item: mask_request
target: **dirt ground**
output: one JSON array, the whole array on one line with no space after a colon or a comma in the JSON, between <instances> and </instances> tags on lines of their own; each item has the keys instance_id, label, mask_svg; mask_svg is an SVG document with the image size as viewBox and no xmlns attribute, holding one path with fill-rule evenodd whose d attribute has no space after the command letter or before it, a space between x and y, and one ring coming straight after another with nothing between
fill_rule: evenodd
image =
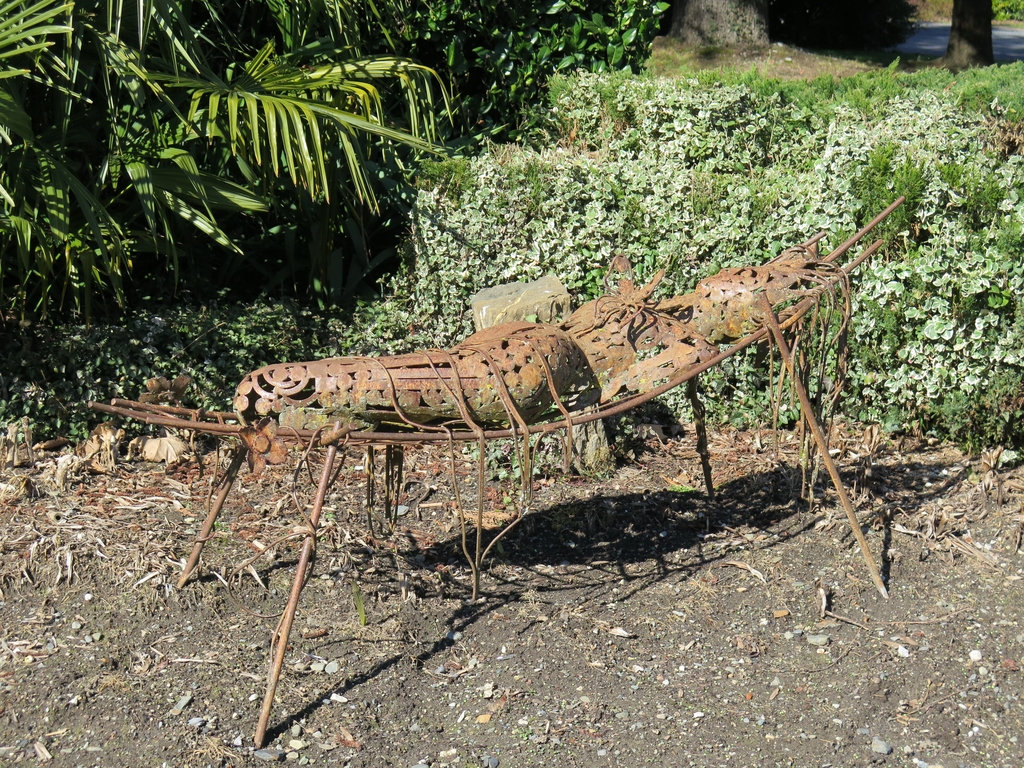
<instances>
[{"instance_id":1,"label":"dirt ground","mask_svg":"<svg viewBox=\"0 0 1024 768\"><path fill-rule=\"evenodd\" d=\"M291 475L281 467L241 478L204 556L201 576L180 590L173 587L203 517L215 453L168 470L157 464L121 463L112 475L82 475L57 492L52 457L0 477L9 492L0 507L0 765L109 766L259 766L271 761L323 766L813 766L1024 766L1021 471L996 473L949 447L889 439L869 462L856 430L837 451L871 547L888 581L890 600L877 594L834 494L820 482L817 505L798 500L800 481L791 434L775 446L770 433L720 431L711 440L718 498L706 500L691 435L649 440L604 480L557 477L537 483L535 509L505 541L483 576L483 597L472 604L441 449L408 451L409 500L394 537L367 532L361 455L350 455L328 504L313 576L305 588L273 711L268 750L254 753L251 739L265 685L270 633L284 601L304 523L294 509ZM498 484L487 493L498 507L513 490ZM459 458L460 482L471 488L472 464ZM27 475L39 496L15 499ZM312 495L305 474L298 487L299 504Z\"/></svg>"}]
</instances>

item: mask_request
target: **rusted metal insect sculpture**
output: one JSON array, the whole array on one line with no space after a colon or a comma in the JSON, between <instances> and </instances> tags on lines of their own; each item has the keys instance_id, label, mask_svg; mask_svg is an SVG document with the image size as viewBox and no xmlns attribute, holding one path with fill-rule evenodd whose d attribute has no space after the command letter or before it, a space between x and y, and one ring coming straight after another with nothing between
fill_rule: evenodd
<instances>
[{"instance_id":1,"label":"rusted metal insect sculpture","mask_svg":"<svg viewBox=\"0 0 1024 768\"><path fill-rule=\"evenodd\" d=\"M693 407L698 448L709 496L713 494L702 405L697 395L697 376L741 350L761 342L774 342L801 404L802 419L834 483L873 580L883 597L887 592L831 458L812 402L785 334L799 332L804 319L825 308L836 311L844 330L850 315L849 274L883 245L878 239L843 267L842 257L904 201L901 197L826 257L818 254L819 234L761 266L727 269L700 282L691 294L658 300L653 297L664 272L638 288L625 259L616 259L610 272L621 276L607 294L582 305L562 324L510 323L480 331L450 350L426 350L388 357L352 357L270 365L248 374L235 390L234 413L204 411L155 402L115 400L109 404L89 403L93 409L150 423L236 438L238 443L227 469L215 484L208 513L177 586L183 587L198 565L200 555L243 462L255 471L290 460L291 448L325 449L324 462L301 547L290 596L273 634L268 684L254 741L262 747L295 613L313 553L322 511L340 446L365 446L371 463L374 450L385 450L384 505L388 516L401 488L404 447L417 443L449 444L462 547L472 572L474 600L478 592L482 563L497 543L522 520L530 505L532 452L541 436L562 431L568 457L574 427L619 414L685 383ZM486 543L483 532L486 443L498 438L514 438L523 493L517 516ZM475 521L464 511L454 476L454 445L471 441L479 444ZM374 475L368 472L368 498L375 494ZM470 548L469 527L476 531Z\"/></svg>"}]
</instances>

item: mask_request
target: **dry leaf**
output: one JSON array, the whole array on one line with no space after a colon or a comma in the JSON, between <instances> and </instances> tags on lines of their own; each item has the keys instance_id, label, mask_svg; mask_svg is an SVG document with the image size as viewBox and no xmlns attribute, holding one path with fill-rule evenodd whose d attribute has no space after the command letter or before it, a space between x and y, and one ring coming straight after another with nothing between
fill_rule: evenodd
<instances>
[{"instance_id":1,"label":"dry leaf","mask_svg":"<svg viewBox=\"0 0 1024 768\"><path fill-rule=\"evenodd\" d=\"M362 743L355 739L352 733L342 726L337 726L338 734L333 738L339 745L353 749L360 752L362 748Z\"/></svg>"},{"instance_id":2,"label":"dry leaf","mask_svg":"<svg viewBox=\"0 0 1024 768\"><path fill-rule=\"evenodd\" d=\"M485 713L480 715L476 718L476 722L482 724L489 723L492 717L492 713Z\"/></svg>"},{"instance_id":3,"label":"dry leaf","mask_svg":"<svg viewBox=\"0 0 1024 768\"><path fill-rule=\"evenodd\" d=\"M257 475L265 469L267 464L282 464L288 459L288 453L286 445L276 438L278 427L277 422L269 418L264 418L254 424L244 427L238 434L247 447L247 458L250 470Z\"/></svg>"},{"instance_id":4,"label":"dry leaf","mask_svg":"<svg viewBox=\"0 0 1024 768\"><path fill-rule=\"evenodd\" d=\"M39 495L38 489L29 476L20 476L15 478L9 483L0 483L0 501L31 498Z\"/></svg>"},{"instance_id":5,"label":"dry leaf","mask_svg":"<svg viewBox=\"0 0 1024 768\"><path fill-rule=\"evenodd\" d=\"M149 379L145 384L147 392L139 396L139 401L145 403L177 403L192 380L187 375L181 374L172 381L163 376Z\"/></svg>"},{"instance_id":6,"label":"dry leaf","mask_svg":"<svg viewBox=\"0 0 1024 768\"><path fill-rule=\"evenodd\" d=\"M507 693L492 701L488 706L489 711L493 713L498 712L507 705L509 698Z\"/></svg>"},{"instance_id":7,"label":"dry leaf","mask_svg":"<svg viewBox=\"0 0 1024 768\"><path fill-rule=\"evenodd\" d=\"M128 450L128 456L129 460L136 456L144 461L153 462L162 462L170 465L181 461L188 450L187 444L176 436L170 435L156 438L148 437L142 437L136 438L129 443Z\"/></svg>"},{"instance_id":8,"label":"dry leaf","mask_svg":"<svg viewBox=\"0 0 1024 768\"><path fill-rule=\"evenodd\" d=\"M790 611L785 609L781 609L779 610L775 610L773 613L774 618L778 619L790 615Z\"/></svg>"},{"instance_id":9,"label":"dry leaf","mask_svg":"<svg viewBox=\"0 0 1024 768\"><path fill-rule=\"evenodd\" d=\"M104 423L94 428L88 439L76 447L76 452L78 456L90 462L89 469L98 473L108 473L113 471L119 457L119 444L125 435L124 430L116 428L113 424Z\"/></svg>"},{"instance_id":10,"label":"dry leaf","mask_svg":"<svg viewBox=\"0 0 1024 768\"><path fill-rule=\"evenodd\" d=\"M633 634L621 627L615 627L607 630L608 633L615 636L624 638L628 638L633 637Z\"/></svg>"}]
</instances>

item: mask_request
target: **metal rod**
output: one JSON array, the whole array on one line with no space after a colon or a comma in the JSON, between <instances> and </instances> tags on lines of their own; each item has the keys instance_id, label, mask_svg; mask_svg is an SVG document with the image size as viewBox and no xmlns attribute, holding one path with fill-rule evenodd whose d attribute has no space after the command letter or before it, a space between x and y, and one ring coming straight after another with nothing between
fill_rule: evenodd
<instances>
[{"instance_id":1,"label":"metal rod","mask_svg":"<svg viewBox=\"0 0 1024 768\"><path fill-rule=\"evenodd\" d=\"M801 404L802 415L816 443L823 462L830 475L873 581L883 598L888 599L889 596L876 564L872 556L849 497L843 484L837 468L830 455L824 435L814 413L808 394L798 376L790 350L767 297L762 292L761 302L766 314L768 326L777 345Z\"/></svg>"},{"instance_id":2,"label":"metal rod","mask_svg":"<svg viewBox=\"0 0 1024 768\"><path fill-rule=\"evenodd\" d=\"M704 406L699 396L698 385L698 378L694 377L687 384L687 395L693 411L695 432L697 436L696 449L700 458L705 482L708 499L712 502L715 497L706 425L706 414Z\"/></svg>"},{"instance_id":3,"label":"metal rod","mask_svg":"<svg viewBox=\"0 0 1024 768\"><path fill-rule=\"evenodd\" d=\"M306 573L314 547L317 527L327 492L331 483L331 476L338 449L336 444L331 444L327 450L323 469L309 520L310 530L303 543L289 599L273 637L272 647L274 654L268 672L268 683L254 737L255 746L260 749L264 744L269 718L287 647L291 629L305 580Z\"/></svg>"},{"instance_id":4,"label":"metal rod","mask_svg":"<svg viewBox=\"0 0 1024 768\"><path fill-rule=\"evenodd\" d=\"M869 232L885 219L906 201L906 196L900 196L884 210L875 217L856 233L824 258L825 261L833 261L846 252Z\"/></svg>"},{"instance_id":5,"label":"metal rod","mask_svg":"<svg viewBox=\"0 0 1024 768\"><path fill-rule=\"evenodd\" d=\"M228 468L218 484L218 492L207 515L200 533L194 543L192 551L184 570L177 583L177 588L180 589L184 587L197 565L203 548L211 534L217 517L223 506L246 455L246 450L245 446L239 446L236 450Z\"/></svg>"}]
</instances>

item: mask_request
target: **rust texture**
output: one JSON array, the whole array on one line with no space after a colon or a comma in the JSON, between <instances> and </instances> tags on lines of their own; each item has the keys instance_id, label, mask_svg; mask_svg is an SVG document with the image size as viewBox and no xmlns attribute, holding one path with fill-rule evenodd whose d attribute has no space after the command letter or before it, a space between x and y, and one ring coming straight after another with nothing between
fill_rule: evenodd
<instances>
[{"instance_id":1,"label":"rust texture","mask_svg":"<svg viewBox=\"0 0 1024 768\"><path fill-rule=\"evenodd\" d=\"M342 358L267 366L248 375L237 388L234 409L247 420L270 415L277 416L281 425L301 429L313 429L336 421L361 429L386 427L415 427L455 420L468 425L508 424L510 409L530 424L550 413L557 413L556 401L574 404L594 388L585 357L569 336L556 326L524 323L509 323L482 330L451 350L430 350L402 355L371 358Z\"/></svg>"},{"instance_id":2,"label":"rust texture","mask_svg":"<svg viewBox=\"0 0 1024 768\"><path fill-rule=\"evenodd\" d=\"M234 404L236 411L247 422L272 415L282 426L304 431L339 422L354 429L478 428L499 425L530 425L596 405L608 405L618 397L644 393L715 357L720 351L716 344L740 339L767 322L758 297L764 294L775 308L804 296L813 288L845 289L845 273L832 263L814 258L811 249L800 245L765 266L727 269L699 283L694 293L659 301L651 298L664 273L660 271L649 284L637 288L629 278L621 279L613 292L580 306L561 326L515 322L480 331L451 350L432 350L375 358L340 358L271 365L249 374L237 388Z\"/></svg>"}]
</instances>

